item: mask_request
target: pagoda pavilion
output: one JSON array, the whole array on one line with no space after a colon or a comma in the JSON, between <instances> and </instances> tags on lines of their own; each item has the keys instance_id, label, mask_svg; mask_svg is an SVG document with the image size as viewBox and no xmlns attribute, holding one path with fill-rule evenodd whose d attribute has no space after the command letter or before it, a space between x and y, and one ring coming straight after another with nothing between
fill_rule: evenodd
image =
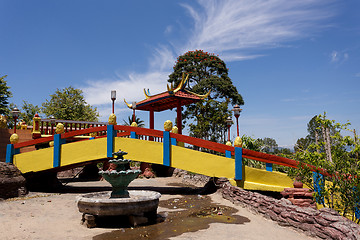
<instances>
[{"instance_id":1,"label":"pagoda pavilion","mask_svg":"<svg viewBox=\"0 0 360 240\"><path fill-rule=\"evenodd\" d=\"M150 115L150 129L154 129L154 112L159 112L170 109L176 108L177 112L177 121L178 133L182 135L182 112L181 108L182 106L197 102L204 99L208 97L211 91L204 95L197 94L185 89L188 79L189 75L187 75L185 79L185 74L183 73L181 82L175 89L173 84L167 86L167 91L154 95L150 96L149 90L144 89L145 99L139 102L135 102L129 105L124 98L124 101L129 108L134 110L138 110L149 111Z\"/></svg>"}]
</instances>

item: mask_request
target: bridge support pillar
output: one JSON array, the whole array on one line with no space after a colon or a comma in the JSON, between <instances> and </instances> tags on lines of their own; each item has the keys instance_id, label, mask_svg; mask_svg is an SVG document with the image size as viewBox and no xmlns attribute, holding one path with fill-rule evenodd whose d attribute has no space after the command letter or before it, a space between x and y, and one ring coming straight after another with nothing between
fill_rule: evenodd
<instances>
[{"instance_id":1,"label":"bridge support pillar","mask_svg":"<svg viewBox=\"0 0 360 240\"><path fill-rule=\"evenodd\" d=\"M171 145L170 132L168 131L164 131L163 134L163 165L166 166L171 166Z\"/></svg>"},{"instance_id":2,"label":"bridge support pillar","mask_svg":"<svg viewBox=\"0 0 360 240\"><path fill-rule=\"evenodd\" d=\"M65 143L66 141L65 139L61 139L61 134L55 134L54 137L54 147L53 152L54 150L53 157L53 167L60 167L61 157L61 145Z\"/></svg>"},{"instance_id":3,"label":"bridge support pillar","mask_svg":"<svg viewBox=\"0 0 360 240\"><path fill-rule=\"evenodd\" d=\"M244 180L243 177L243 169L242 152L242 148L240 147L235 147L235 180Z\"/></svg>"},{"instance_id":4,"label":"bridge support pillar","mask_svg":"<svg viewBox=\"0 0 360 240\"><path fill-rule=\"evenodd\" d=\"M272 172L273 170L273 164L271 163L266 163L266 171Z\"/></svg>"},{"instance_id":5,"label":"bridge support pillar","mask_svg":"<svg viewBox=\"0 0 360 240\"><path fill-rule=\"evenodd\" d=\"M314 190L317 194L317 197L316 195L315 199L318 204L324 204L324 198L323 193L322 193L325 186L325 180L323 175L319 173L315 172L313 172L313 180Z\"/></svg>"},{"instance_id":6,"label":"bridge support pillar","mask_svg":"<svg viewBox=\"0 0 360 240\"><path fill-rule=\"evenodd\" d=\"M114 125L107 125L107 156L108 158L112 158L113 157L114 147L114 139L116 136L116 131L114 129Z\"/></svg>"}]
</instances>

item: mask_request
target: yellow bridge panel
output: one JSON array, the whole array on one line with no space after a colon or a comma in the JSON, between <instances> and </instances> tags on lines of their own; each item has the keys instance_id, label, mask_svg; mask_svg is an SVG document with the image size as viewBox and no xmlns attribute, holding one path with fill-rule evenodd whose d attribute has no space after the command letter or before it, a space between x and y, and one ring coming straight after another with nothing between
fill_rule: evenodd
<instances>
[{"instance_id":1,"label":"yellow bridge panel","mask_svg":"<svg viewBox=\"0 0 360 240\"><path fill-rule=\"evenodd\" d=\"M128 138L115 138L115 146L114 151L116 152L120 149L123 151L128 152L128 154L123 157L125 158L136 161L146 162L159 164L163 164L163 145L161 142L157 142Z\"/></svg>"},{"instance_id":2,"label":"yellow bridge panel","mask_svg":"<svg viewBox=\"0 0 360 240\"><path fill-rule=\"evenodd\" d=\"M189 149L183 147L177 146L172 146L171 155L171 166L177 168L205 175L212 177L219 177L234 178L235 174L235 164L234 159L228 158L207 153Z\"/></svg>"},{"instance_id":3,"label":"yellow bridge panel","mask_svg":"<svg viewBox=\"0 0 360 240\"><path fill-rule=\"evenodd\" d=\"M278 172L270 172L263 169L258 169L245 166L245 172L244 177L245 181L230 181L233 185L241 187L248 190L274 191L280 192L284 190L284 188L293 188L293 181L286 174Z\"/></svg>"},{"instance_id":4,"label":"yellow bridge panel","mask_svg":"<svg viewBox=\"0 0 360 240\"><path fill-rule=\"evenodd\" d=\"M22 173L33 172L41 171L46 170L53 168L53 148L47 148L45 149L37 150L14 155L13 162L13 163Z\"/></svg>"},{"instance_id":5,"label":"yellow bridge panel","mask_svg":"<svg viewBox=\"0 0 360 240\"><path fill-rule=\"evenodd\" d=\"M81 141L65 144L61 146L61 157L60 166L65 166L94 160L106 158L107 142L107 138L98 138L100 139L87 140Z\"/></svg>"}]
</instances>

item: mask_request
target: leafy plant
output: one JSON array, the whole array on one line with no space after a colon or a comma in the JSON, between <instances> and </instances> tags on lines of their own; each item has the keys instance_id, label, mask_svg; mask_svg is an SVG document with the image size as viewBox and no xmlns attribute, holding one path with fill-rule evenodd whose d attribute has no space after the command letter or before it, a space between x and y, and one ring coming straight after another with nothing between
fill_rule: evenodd
<instances>
[{"instance_id":1,"label":"leafy plant","mask_svg":"<svg viewBox=\"0 0 360 240\"><path fill-rule=\"evenodd\" d=\"M355 133L354 137L341 135L341 133L349 130L350 123L343 124L337 123L333 120L328 120L325 113L322 115L318 115L315 119L317 125L316 130L320 132L324 137L315 143L310 144L305 150L299 148L294 157L301 162L297 168L288 173L290 177L301 176L303 182L309 186L313 186L313 178L314 174L311 170L308 164L316 166L315 173L326 173L319 179L322 186L315 196L318 201L323 198L328 206L341 212L343 216L347 216L354 220L356 210L359 206L360 192L360 172L359 145L358 138ZM326 129L331 129L331 135L326 136Z\"/></svg>"}]
</instances>

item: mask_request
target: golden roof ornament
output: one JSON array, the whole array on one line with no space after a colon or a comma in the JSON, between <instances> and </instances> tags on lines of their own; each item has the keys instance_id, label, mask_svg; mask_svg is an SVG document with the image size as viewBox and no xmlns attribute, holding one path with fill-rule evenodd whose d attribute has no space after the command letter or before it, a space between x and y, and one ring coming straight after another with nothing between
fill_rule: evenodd
<instances>
[{"instance_id":1,"label":"golden roof ornament","mask_svg":"<svg viewBox=\"0 0 360 240\"><path fill-rule=\"evenodd\" d=\"M132 122L131 125L133 127L138 127L138 124L136 122Z\"/></svg>"}]
</instances>

